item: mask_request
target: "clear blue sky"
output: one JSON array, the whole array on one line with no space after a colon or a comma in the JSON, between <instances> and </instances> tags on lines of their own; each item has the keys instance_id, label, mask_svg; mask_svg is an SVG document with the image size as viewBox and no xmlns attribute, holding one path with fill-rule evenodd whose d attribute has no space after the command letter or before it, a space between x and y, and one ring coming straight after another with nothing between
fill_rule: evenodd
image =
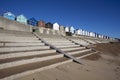
<instances>
[{"instance_id":1,"label":"clear blue sky","mask_svg":"<svg viewBox=\"0 0 120 80\"><path fill-rule=\"evenodd\" d=\"M62 25L67 26L73 26L77 29L81 28L82 29L90 31L95 32L113 37L115 37L120 38L120 0L0 0L0 14L2 14L4 12L9 11L15 14L16 15L23 14L29 19L30 17L34 17L38 20L43 20L47 22L53 22L51 23L57 22Z\"/></svg>"}]
</instances>

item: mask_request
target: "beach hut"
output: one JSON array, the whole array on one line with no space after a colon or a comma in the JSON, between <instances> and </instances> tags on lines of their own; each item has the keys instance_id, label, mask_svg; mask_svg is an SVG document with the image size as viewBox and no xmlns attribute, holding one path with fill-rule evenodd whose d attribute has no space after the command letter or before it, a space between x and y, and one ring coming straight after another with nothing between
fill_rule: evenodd
<instances>
[{"instance_id":1,"label":"beach hut","mask_svg":"<svg viewBox=\"0 0 120 80\"><path fill-rule=\"evenodd\" d=\"M89 36L90 35L88 30L87 32L87 36Z\"/></svg>"},{"instance_id":2,"label":"beach hut","mask_svg":"<svg viewBox=\"0 0 120 80\"><path fill-rule=\"evenodd\" d=\"M93 36L93 32L90 32L90 36L92 37Z\"/></svg>"},{"instance_id":3,"label":"beach hut","mask_svg":"<svg viewBox=\"0 0 120 80\"><path fill-rule=\"evenodd\" d=\"M27 18L23 15L19 15L18 17L17 15L16 21L21 22L19 23L27 24Z\"/></svg>"},{"instance_id":4,"label":"beach hut","mask_svg":"<svg viewBox=\"0 0 120 80\"><path fill-rule=\"evenodd\" d=\"M15 20L15 15L14 14L10 12L7 12L3 14L3 17L11 20Z\"/></svg>"},{"instance_id":5,"label":"beach hut","mask_svg":"<svg viewBox=\"0 0 120 80\"><path fill-rule=\"evenodd\" d=\"M77 29L75 32L77 33L75 34L82 35L82 29Z\"/></svg>"},{"instance_id":6,"label":"beach hut","mask_svg":"<svg viewBox=\"0 0 120 80\"><path fill-rule=\"evenodd\" d=\"M38 27L45 27L45 22L43 20L39 20L41 21L38 21Z\"/></svg>"},{"instance_id":7,"label":"beach hut","mask_svg":"<svg viewBox=\"0 0 120 80\"><path fill-rule=\"evenodd\" d=\"M76 29L75 32L75 34L79 35L79 29Z\"/></svg>"},{"instance_id":8,"label":"beach hut","mask_svg":"<svg viewBox=\"0 0 120 80\"><path fill-rule=\"evenodd\" d=\"M82 35L83 30L82 29L78 29L80 30L80 35Z\"/></svg>"},{"instance_id":9,"label":"beach hut","mask_svg":"<svg viewBox=\"0 0 120 80\"><path fill-rule=\"evenodd\" d=\"M65 27L65 32L69 32L69 27Z\"/></svg>"},{"instance_id":10,"label":"beach hut","mask_svg":"<svg viewBox=\"0 0 120 80\"><path fill-rule=\"evenodd\" d=\"M53 24L53 30L59 30L59 24L57 22Z\"/></svg>"},{"instance_id":11,"label":"beach hut","mask_svg":"<svg viewBox=\"0 0 120 80\"><path fill-rule=\"evenodd\" d=\"M86 37L87 35L87 31L85 29L84 34Z\"/></svg>"},{"instance_id":12,"label":"beach hut","mask_svg":"<svg viewBox=\"0 0 120 80\"><path fill-rule=\"evenodd\" d=\"M93 31L93 37L95 37L95 33Z\"/></svg>"},{"instance_id":13,"label":"beach hut","mask_svg":"<svg viewBox=\"0 0 120 80\"><path fill-rule=\"evenodd\" d=\"M75 30L73 26L71 26L70 29L69 29L72 34L76 31Z\"/></svg>"},{"instance_id":14,"label":"beach hut","mask_svg":"<svg viewBox=\"0 0 120 80\"><path fill-rule=\"evenodd\" d=\"M65 27L66 36L72 36L72 33L70 31L70 27Z\"/></svg>"},{"instance_id":15,"label":"beach hut","mask_svg":"<svg viewBox=\"0 0 120 80\"><path fill-rule=\"evenodd\" d=\"M37 26L37 20L36 19L32 17L33 18L31 18L27 21L29 25L36 26Z\"/></svg>"},{"instance_id":16,"label":"beach hut","mask_svg":"<svg viewBox=\"0 0 120 80\"><path fill-rule=\"evenodd\" d=\"M99 34L99 38L102 38L102 36L103 35Z\"/></svg>"},{"instance_id":17,"label":"beach hut","mask_svg":"<svg viewBox=\"0 0 120 80\"><path fill-rule=\"evenodd\" d=\"M61 25L59 28L61 32L65 31L65 27Z\"/></svg>"},{"instance_id":18,"label":"beach hut","mask_svg":"<svg viewBox=\"0 0 120 80\"><path fill-rule=\"evenodd\" d=\"M82 35L85 35L85 30L82 30Z\"/></svg>"},{"instance_id":19,"label":"beach hut","mask_svg":"<svg viewBox=\"0 0 120 80\"><path fill-rule=\"evenodd\" d=\"M53 24L50 22L49 22L45 24L45 28L49 28L52 29L53 28Z\"/></svg>"}]
</instances>

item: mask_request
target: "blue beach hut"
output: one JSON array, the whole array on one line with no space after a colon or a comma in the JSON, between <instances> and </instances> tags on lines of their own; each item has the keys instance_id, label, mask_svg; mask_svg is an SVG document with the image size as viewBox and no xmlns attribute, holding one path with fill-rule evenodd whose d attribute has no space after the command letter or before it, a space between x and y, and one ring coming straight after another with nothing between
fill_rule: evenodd
<instances>
[{"instance_id":1,"label":"blue beach hut","mask_svg":"<svg viewBox=\"0 0 120 80\"><path fill-rule=\"evenodd\" d=\"M3 14L3 17L11 20L15 20L15 15L14 14L10 12L7 12Z\"/></svg>"},{"instance_id":2,"label":"blue beach hut","mask_svg":"<svg viewBox=\"0 0 120 80\"><path fill-rule=\"evenodd\" d=\"M37 26L38 21L34 18L33 17L31 18L27 21L28 24L33 26Z\"/></svg>"}]
</instances>

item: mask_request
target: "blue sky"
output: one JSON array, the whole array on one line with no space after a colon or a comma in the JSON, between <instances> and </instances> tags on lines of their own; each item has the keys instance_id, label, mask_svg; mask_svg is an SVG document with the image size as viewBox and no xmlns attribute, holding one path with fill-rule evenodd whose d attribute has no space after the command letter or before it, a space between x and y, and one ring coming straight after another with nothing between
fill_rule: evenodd
<instances>
[{"instance_id":1,"label":"blue sky","mask_svg":"<svg viewBox=\"0 0 120 80\"><path fill-rule=\"evenodd\" d=\"M53 22L51 23L57 22L61 25L66 26L73 26L77 29L81 28L82 29L90 31L95 32L109 36L114 37L120 38L120 0L1 0L0 3L0 14L4 13L5 12L9 11L15 14L16 15L24 14L28 19L32 17L34 17L38 20L43 20L47 22Z\"/></svg>"}]
</instances>

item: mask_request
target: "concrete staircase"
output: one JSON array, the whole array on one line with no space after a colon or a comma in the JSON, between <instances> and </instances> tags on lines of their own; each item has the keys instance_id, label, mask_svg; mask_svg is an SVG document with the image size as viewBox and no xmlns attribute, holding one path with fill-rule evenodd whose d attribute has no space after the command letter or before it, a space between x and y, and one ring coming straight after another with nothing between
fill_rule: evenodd
<instances>
[{"instance_id":1,"label":"concrete staircase","mask_svg":"<svg viewBox=\"0 0 120 80\"><path fill-rule=\"evenodd\" d=\"M88 46L89 45L93 43L90 43L90 42L79 37L67 36L64 37L67 38L67 39L79 44L84 46Z\"/></svg>"},{"instance_id":2,"label":"concrete staircase","mask_svg":"<svg viewBox=\"0 0 120 80\"><path fill-rule=\"evenodd\" d=\"M59 54L56 52L57 51L52 49L48 46L47 46L35 37L32 33L28 32L17 31L1 30L0 31L0 79L3 80L11 80L15 78L16 78L33 73L37 71L43 70L43 66L45 69L45 67L53 64L60 63L67 60L69 59L65 57L63 57L63 54Z\"/></svg>"},{"instance_id":3,"label":"concrete staircase","mask_svg":"<svg viewBox=\"0 0 120 80\"><path fill-rule=\"evenodd\" d=\"M111 40L97 38L89 37L81 36L77 37L79 36L65 36L66 39L67 37L67 39L79 44L85 46L93 46L94 44L103 43L109 43L110 41Z\"/></svg>"},{"instance_id":4,"label":"concrete staircase","mask_svg":"<svg viewBox=\"0 0 120 80\"><path fill-rule=\"evenodd\" d=\"M54 36L51 35L47 36L49 35L39 34L42 38L43 39L47 42L51 44L60 49L66 53L71 55L77 58L78 57L82 55L86 55L84 54L95 52L93 50L89 49L86 48L86 47L78 45L69 40L64 37L60 35Z\"/></svg>"},{"instance_id":5,"label":"concrete staircase","mask_svg":"<svg viewBox=\"0 0 120 80\"><path fill-rule=\"evenodd\" d=\"M82 37L83 39L87 41L93 43L91 44L103 43L108 43L112 40L99 38L91 37L86 36L88 37Z\"/></svg>"},{"instance_id":6,"label":"concrete staircase","mask_svg":"<svg viewBox=\"0 0 120 80\"><path fill-rule=\"evenodd\" d=\"M63 56L65 55L63 54L57 53L55 49L51 49L49 46L45 45L42 41L35 37L32 33L28 32L18 31L0 30L0 80L13 80L13 79L21 77L27 75L47 69L52 68L65 63L70 62L73 60ZM84 47L79 46L81 45L76 45L70 41L59 35L54 36L52 35L40 35L44 40L60 49L65 52L77 58L78 58L81 56L85 55L89 53L92 53L95 52L90 49L87 49Z\"/></svg>"}]
</instances>

